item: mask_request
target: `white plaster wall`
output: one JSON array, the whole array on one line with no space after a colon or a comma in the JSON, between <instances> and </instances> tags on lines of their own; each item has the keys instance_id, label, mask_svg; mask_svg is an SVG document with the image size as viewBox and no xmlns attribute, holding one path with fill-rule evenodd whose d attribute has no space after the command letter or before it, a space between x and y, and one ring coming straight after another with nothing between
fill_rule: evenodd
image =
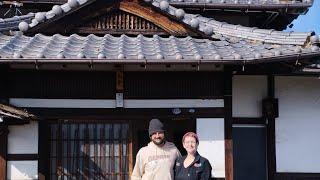
<instances>
[{"instance_id":1,"label":"white plaster wall","mask_svg":"<svg viewBox=\"0 0 320 180\"><path fill-rule=\"evenodd\" d=\"M279 97L279 118L276 119L276 158L277 172L293 172L316 173L320 173L320 139L319 141L320 133L320 80L316 77L275 77L275 94L278 99Z\"/></svg>"},{"instance_id":2,"label":"white plaster wall","mask_svg":"<svg viewBox=\"0 0 320 180\"><path fill-rule=\"evenodd\" d=\"M198 150L199 154L208 159L213 168L212 173L213 177L225 177L225 157L224 124L224 119L222 118L199 118L196 120L197 134L199 137L199 145Z\"/></svg>"},{"instance_id":3,"label":"white plaster wall","mask_svg":"<svg viewBox=\"0 0 320 180\"><path fill-rule=\"evenodd\" d=\"M19 125L9 126L8 143L8 154L37 154L38 152L38 123L33 121L28 124L23 125Z\"/></svg>"},{"instance_id":4,"label":"white plaster wall","mask_svg":"<svg viewBox=\"0 0 320 180\"><path fill-rule=\"evenodd\" d=\"M263 99L268 96L267 95L267 76L255 76L241 75L237 75L233 77L232 90L232 99L233 117L261 117L262 115L262 99Z\"/></svg>"},{"instance_id":5,"label":"white plaster wall","mask_svg":"<svg viewBox=\"0 0 320 180\"><path fill-rule=\"evenodd\" d=\"M36 161L8 161L7 164L7 178L10 180L25 180L38 179L38 162Z\"/></svg>"},{"instance_id":6,"label":"white plaster wall","mask_svg":"<svg viewBox=\"0 0 320 180\"><path fill-rule=\"evenodd\" d=\"M116 100L106 99L102 100L94 99L85 99L87 100L79 99L43 99L21 98L10 98L9 100L12 105L19 107L45 108L116 108ZM160 99L142 99L136 100L138 99L123 99L123 104L124 108L177 108L175 107L184 108L188 108L217 107L224 107L224 99Z\"/></svg>"}]
</instances>

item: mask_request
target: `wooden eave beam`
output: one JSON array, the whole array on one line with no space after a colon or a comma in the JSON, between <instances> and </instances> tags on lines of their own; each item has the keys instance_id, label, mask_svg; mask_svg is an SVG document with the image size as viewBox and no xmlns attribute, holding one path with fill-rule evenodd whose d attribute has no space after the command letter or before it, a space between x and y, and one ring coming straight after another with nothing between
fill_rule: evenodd
<instances>
[{"instance_id":1,"label":"wooden eave beam","mask_svg":"<svg viewBox=\"0 0 320 180\"><path fill-rule=\"evenodd\" d=\"M195 35L195 33L191 31L182 24L177 22L162 14L156 11L150 7L148 6L143 6L138 3L140 2L134 1L121 1L120 4L119 9L126 12L133 14L149 21L153 23L167 32L172 35L178 36Z\"/></svg>"},{"instance_id":2,"label":"wooden eave beam","mask_svg":"<svg viewBox=\"0 0 320 180\"><path fill-rule=\"evenodd\" d=\"M19 109L15 107L7 106L9 105L0 104L0 114L8 116L15 118L27 120L37 120L38 118L34 115L27 112L23 110Z\"/></svg>"}]
</instances>

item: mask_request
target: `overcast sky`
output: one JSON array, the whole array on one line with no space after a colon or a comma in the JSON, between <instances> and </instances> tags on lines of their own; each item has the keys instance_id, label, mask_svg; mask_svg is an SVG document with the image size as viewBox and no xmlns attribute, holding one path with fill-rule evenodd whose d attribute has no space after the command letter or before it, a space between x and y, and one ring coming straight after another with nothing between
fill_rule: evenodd
<instances>
[{"instance_id":1,"label":"overcast sky","mask_svg":"<svg viewBox=\"0 0 320 180\"><path fill-rule=\"evenodd\" d=\"M320 35L320 0L314 0L313 6L310 8L306 15L300 15L297 19L293 21L293 27L291 28L287 28L286 32L287 31L297 31L302 32L311 31L315 31L317 35Z\"/></svg>"}]
</instances>

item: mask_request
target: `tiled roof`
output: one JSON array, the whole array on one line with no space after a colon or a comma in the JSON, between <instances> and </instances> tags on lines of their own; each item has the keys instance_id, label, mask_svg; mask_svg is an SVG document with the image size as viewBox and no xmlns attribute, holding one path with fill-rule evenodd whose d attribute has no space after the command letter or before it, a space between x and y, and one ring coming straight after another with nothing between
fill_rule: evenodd
<instances>
[{"instance_id":1,"label":"tiled roof","mask_svg":"<svg viewBox=\"0 0 320 180\"><path fill-rule=\"evenodd\" d=\"M302 33L298 32L285 32L267 29L261 29L253 27L246 27L239 25L234 25L223 22L216 21L212 18L207 18L200 15L194 14L185 13L183 9L179 9L172 6L165 0L145 0L145 2L151 4L156 8L169 16L170 16L192 28L200 33L203 33L214 38L219 39L222 37L234 37L267 43L282 44L301 45L305 45L309 42L309 38L314 34L311 32ZM53 6L52 10L46 12L42 12L36 13L34 18L31 23L21 22L19 25L19 29L22 31L26 31L30 28L37 26L39 24L51 19L57 19L65 14L82 7L95 1L96 0L69 0L68 2L60 6L58 5Z\"/></svg>"},{"instance_id":2,"label":"tiled roof","mask_svg":"<svg viewBox=\"0 0 320 180\"><path fill-rule=\"evenodd\" d=\"M34 18L34 13L30 13L25 15L19 16L15 16L10 18L0 19L0 32L12 30L18 30L18 26L21 21L24 21L29 23L32 21L30 20Z\"/></svg>"},{"instance_id":3,"label":"tiled roof","mask_svg":"<svg viewBox=\"0 0 320 180\"><path fill-rule=\"evenodd\" d=\"M234 25L223 22L216 21L212 18L207 18L200 15L192 14L185 13L184 10L176 8L170 5L166 1L160 0L144 0L148 3L152 3L153 6L166 13L172 17L186 24L192 28L212 37L217 39L217 35L247 39L255 41L259 41L268 43L283 44L301 45L305 45L313 34L312 32L301 33L299 32L288 32L278 31L270 29L261 29L254 27L246 27L239 25Z\"/></svg>"},{"instance_id":4,"label":"tiled roof","mask_svg":"<svg viewBox=\"0 0 320 180\"><path fill-rule=\"evenodd\" d=\"M237 9L237 8L258 9L263 9L284 8L306 8L312 6L313 2L313 0L288 0L284 1L278 0L169 0L169 3L172 5L182 6L186 7L191 6L197 7L196 6L207 8L212 8L210 7L219 8L232 8Z\"/></svg>"},{"instance_id":5,"label":"tiled roof","mask_svg":"<svg viewBox=\"0 0 320 180\"><path fill-rule=\"evenodd\" d=\"M54 5L51 10L50 10L46 12L37 12L31 22L27 22L21 21L19 24L19 30L22 31L27 31L27 30L36 26L38 26L37 25L49 20L55 20L80 8L90 4L96 1L97 0L68 0L68 2L62 5Z\"/></svg>"},{"instance_id":6,"label":"tiled roof","mask_svg":"<svg viewBox=\"0 0 320 180\"><path fill-rule=\"evenodd\" d=\"M295 57L301 57L313 55L320 56L320 51L318 46L303 47L294 45L274 45L260 42L256 43L234 39L215 41L207 39L196 39L191 37L179 38L173 36L165 38L155 35L152 37L147 37L140 35L133 37L129 37L125 35L118 37L107 35L100 37L93 35L85 36L80 36L75 34L70 36L63 36L58 34L51 36L47 36L39 34L29 37L21 34L13 36L9 36L0 34L0 62L12 61L13 60L25 61L34 59L46 61L55 60L81 60L85 62L85 59L100 61L102 60L117 61L156 62L174 62L172 61L184 62L201 61L225 63L253 62L258 61L278 60L282 58L290 57L296 59Z\"/></svg>"}]
</instances>

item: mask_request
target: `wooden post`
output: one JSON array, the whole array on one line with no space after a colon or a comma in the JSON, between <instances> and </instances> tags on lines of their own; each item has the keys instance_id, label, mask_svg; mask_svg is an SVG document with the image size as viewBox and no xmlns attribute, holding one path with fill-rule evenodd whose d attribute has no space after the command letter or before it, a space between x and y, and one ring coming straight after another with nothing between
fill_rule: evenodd
<instances>
[{"instance_id":1,"label":"wooden post","mask_svg":"<svg viewBox=\"0 0 320 180\"><path fill-rule=\"evenodd\" d=\"M43 180L50 179L49 177L50 171L49 167L50 159L50 138L49 140L50 134L50 129L48 123L44 121L40 122L39 123L39 146L38 150L39 158L38 174L39 180Z\"/></svg>"},{"instance_id":2,"label":"wooden post","mask_svg":"<svg viewBox=\"0 0 320 180\"><path fill-rule=\"evenodd\" d=\"M123 108L124 106L124 98L123 94L124 88L124 75L123 70L120 69L116 71L116 107L119 108Z\"/></svg>"},{"instance_id":3,"label":"wooden post","mask_svg":"<svg viewBox=\"0 0 320 180\"><path fill-rule=\"evenodd\" d=\"M117 70L116 75L116 91L119 92L123 92L124 88L124 74L122 70Z\"/></svg>"},{"instance_id":4,"label":"wooden post","mask_svg":"<svg viewBox=\"0 0 320 180\"><path fill-rule=\"evenodd\" d=\"M225 127L225 176L226 180L233 180L233 150L232 129L232 70L226 67L224 75L225 74L224 79L225 77L224 96L224 107L225 113L224 111L225 117L224 116Z\"/></svg>"},{"instance_id":5,"label":"wooden post","mask_svg":"<svg viewBox=\"0 0 320 180\"><path fill-rule=\"evenodd\" d=\"M8 133L9 133L8 126L3 123L1 124L0 125L0 143L1 141L0 150L0 179L2 180L7 179L6 174L7 176L7 151Z\"/></svg>"},{"instance_id":6,"label":"wooden post","mask_svg":"<svg viewBox=\"0 0 320 180\"><path fill-rule=\"evenodd\" d=\"M276 172L276 164L275 145L275 118L269 117L267 120L267 157L268 175L268 180L273 180ZM273 98L275 97L274 90L275 92L275 87L274 76L272 75L268 75L268 98Z\"/></svg>"}]
</instances>

